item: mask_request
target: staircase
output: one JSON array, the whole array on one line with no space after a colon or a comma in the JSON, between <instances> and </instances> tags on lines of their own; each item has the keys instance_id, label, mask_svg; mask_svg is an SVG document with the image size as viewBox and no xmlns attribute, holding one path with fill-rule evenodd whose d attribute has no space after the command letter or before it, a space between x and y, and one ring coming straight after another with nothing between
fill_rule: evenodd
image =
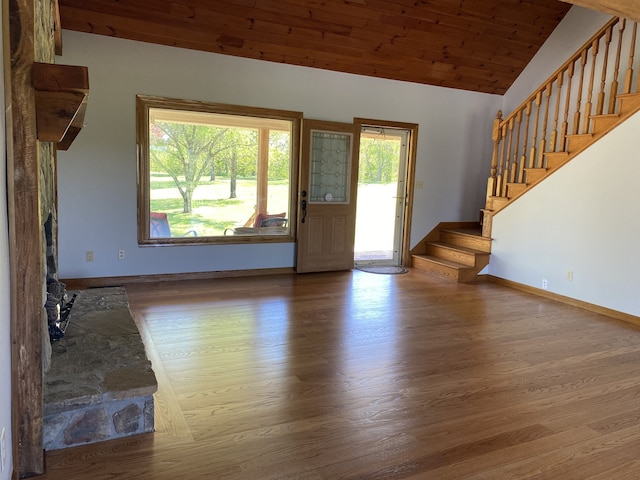
<instances>
[{"instance_id":1,"label":"staircase","mask_svg":"<svg viewBox=\"0 0 640 480\"><path fill-rule=\"evenodd\" d=\"M455 280L459 282L471 282L477 278L477 274L489 263L491 244L491 239L481 235L481 228L479 223L467 222L447 222L441 223L411 250L412 266L417 269L426 271L435 275Z\"/></svg>"},{"instance_id":2,"label":"staircase","mask_svg":"<svg viewBox=\"0 0 640 480\"><path fill-rule=\"evenodd\" d=\"M629 22L621 18L612 18L577 52L555 72L515 110L503 120L500 110L495 119L492 137L494 146L485 207L482 211L482 236L491 237L492 217L571 160L588 147L640 110L640 80L638 73L636 54L640 47L637 22Z\"/></svg>"},{"instance_id":3,"label":"staircase","mask_svg":"<svg viewBox=\"0 0 640 480\"><path fill-rule=\"evenodd\" d=\"M640 52L640 39L637 22L629 22L622 18L612 18L588 41L517 108L503 120L500 110L494 121L492 139L494 144L485 207L481 212L481 224L465 223L441 223L411 251L413 267L462 282L473 281L481 270L489 263L492 222L494 216L567 163L595 142L640 110L640 76L636 52Z\"/></svg>"}]
</instances>

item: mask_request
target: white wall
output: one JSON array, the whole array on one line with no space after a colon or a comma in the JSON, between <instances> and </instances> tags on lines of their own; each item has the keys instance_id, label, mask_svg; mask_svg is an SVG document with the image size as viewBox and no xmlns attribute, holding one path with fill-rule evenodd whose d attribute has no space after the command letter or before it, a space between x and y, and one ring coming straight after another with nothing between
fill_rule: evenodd
<instances>
[{"instance_id":1,"label":"white wall","mask_svg":"<svg viewBox=\"0 0 640 480\"><path fill-rule=\"evenodd\" d=\"M0 117L0 151L4 160L0 166L0 188L2 192L0 196L0 332L3 332L0 336L0 431L5 427L6 443L6 463L0 474L0 480L10 480L12 468L11 396L12 392L11 377L11 336L6 332L10 332L10 280L8 237L8 227L6 193L6 154L5 131L5 111L3 59L3 51L0 51L0 86L3 92L0 96L0 105L2 113ZM0 24L2 24L2 11L0 11Z\"/></svg>"},{"instance_id":2,"label":"white wall","mask_svg":"<svg viewBox=\"0 0 640 480\"><path fill-rule=\"evenodd\" d=\"M505 117L521 104L533 92L547 80L555 71L587 42L611 17L610 15L577 6L573 6L527 66L505 94L503 98L503 113Z\"/></svg>"},{"instance_id":3,"label":"white wall","mask_svg":"<svg viewBox=\"0 0 640 480\"><path fill-rule=\"evenodd\" d=\"M640 304L637 300L640 283L636 272L640 267L640 258L635 249L636 239L640 233L640 207L635 180L640 172L640 164L635 144L640 121L639 115L619 127L493 218L491 263L487 269L490 274L540 289L543 277L548 280L548 290L559 294L634 315L640 315ZM505 114L520 103L607 22L611 16L574 6L505 96L503 105ZM567 271L573 271L573 281L567 280Z\"/></svg>"},{"instance_id":4,"label":"white wall","mask_svg":"<svg viewBox=\"0 0 640 480\"><path fill-rule=\"evenodd\" d=\"M492 120L502 97L278 64L160 46L68 31L63 31L64 52L57 63L89 66L90 94L85 126L68 152L59 152L59 264L61 278L77 278L260 268L290 267L294 265L294 244L204 246L138 247L136 235L136 181L135 94L143 94L300 111L308 118L348 122L357 117L417 123L419 131L416 177L425 186L415 193L412 246L440 221L475 220L482 205L490 162ZM85 250L94 250L95 262L85 263ZM117 261L117 249L126 249L126 260Z\"/></svg>"}]
</instances>

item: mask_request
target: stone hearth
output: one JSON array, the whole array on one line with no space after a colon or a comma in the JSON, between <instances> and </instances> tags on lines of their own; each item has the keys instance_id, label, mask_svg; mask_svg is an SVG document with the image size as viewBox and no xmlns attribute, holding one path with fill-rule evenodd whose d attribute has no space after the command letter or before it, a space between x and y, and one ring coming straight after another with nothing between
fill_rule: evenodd
<instances>
[{"instance_id":1,"label":"stone hearth","mask_svg":"<svg viewBox=\"0 0 640 480\"><path fill-rule=\"evenodd\" d=\"M154 413L153 394L157 389L157 382L149 361L140 335L131 315L124 287L110 287L79 291L70 315L70 321L63 339L53 343L51 366L44 379L44 450L52 450L154 431Z\"/></svg>"}]
</instances>

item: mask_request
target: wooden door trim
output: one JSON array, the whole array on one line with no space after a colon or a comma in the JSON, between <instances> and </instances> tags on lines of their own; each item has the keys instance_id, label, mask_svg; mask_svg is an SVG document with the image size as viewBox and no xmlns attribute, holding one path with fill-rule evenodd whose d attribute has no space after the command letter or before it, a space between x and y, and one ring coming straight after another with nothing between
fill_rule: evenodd
<instances>
[{"instance_id":1,"label":"wooden door trim","mask_svg":"<svg viewBox=\"0 0 640 480\"><path fill-rule=\"evenodd\" d=\"M410 250L413 205L415 174L415 170L417 155L418 124L412 123L382 120L354 117L354 123L359 133L364 125L386 128L395 128L409 130L410 134L408 149L408 163L406 167L406 187L407 195L403 228L403 239L402 246L401 265L406 266L410 265L411 261Z\"/></svg>"}]
</instances>

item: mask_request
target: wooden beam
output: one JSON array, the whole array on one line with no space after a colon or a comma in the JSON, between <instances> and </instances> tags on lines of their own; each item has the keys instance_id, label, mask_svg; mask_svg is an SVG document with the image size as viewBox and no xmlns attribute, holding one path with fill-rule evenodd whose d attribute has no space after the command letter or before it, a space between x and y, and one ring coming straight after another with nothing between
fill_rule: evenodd
<instances>
[{"instance_id":1,"label":"wooden beam","mask_svg":"<svg viewBox=\"0 0 640 480\"><path fill-rule=\"evenodd\" d=\"M54 0L53 4L54 14L54 44L55 54L61 57L62 53L62 43L61 22L60 15L59 4L58 0Z\"/></svg>"},{"instance_id":2,"label":"wooden beam","mask_svg":"<svg viewBox=\"0 0 640 480\"><path fill-rule=\"evenodd\" d=\"M11 293L12 379L12 406L15 429L13 433L15 441L17 462L16 469L21 478L43 473L43 395L43 333L43 290L44 266L42 240L42 225L40 207L39 156L36 135L35 97L32 82L32 65L35 59L35 9L33 0L14 0L9 3L10 70L7 75L10 82L10 94L7 98L7 124L11 130L7 138L7 174Z\"/></svg>"},{"instance_id":3,"label":"wooden beam","mask_svg":"<svg viewBox=\"0 0 640 480\"><path fill-rule=\"evenodd\" d=\"M640 0L560 0L564 2L607 13L636 21L640 21Z\"/></svg>"}]
</instances>

